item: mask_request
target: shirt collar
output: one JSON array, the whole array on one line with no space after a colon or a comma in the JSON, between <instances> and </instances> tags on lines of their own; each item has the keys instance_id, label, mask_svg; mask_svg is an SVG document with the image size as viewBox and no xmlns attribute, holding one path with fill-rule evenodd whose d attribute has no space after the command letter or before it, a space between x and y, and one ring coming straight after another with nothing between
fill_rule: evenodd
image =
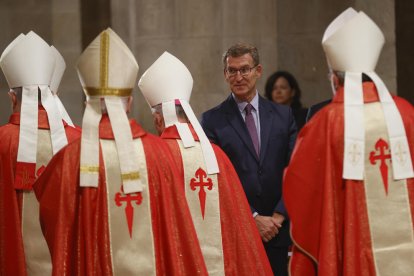
<instances>
[{"instance_id":1,"label":"shirt collar","mask_svg":"<svg viewBox=\"0 0 414 276\"><path fill-rule=\"evenodd\" d=\"M243 113L245 108L248 103L249 102L239 100L234 94L233 92L232 95L232 96L235 101L236 102L240 112ZM259 98L258 94L259 94L257 90L256 89L256 93L254 97L251 101L250 103L254 108L255 111L256 109L256 113L259 109Z\"/></svg>"}]
</instances>

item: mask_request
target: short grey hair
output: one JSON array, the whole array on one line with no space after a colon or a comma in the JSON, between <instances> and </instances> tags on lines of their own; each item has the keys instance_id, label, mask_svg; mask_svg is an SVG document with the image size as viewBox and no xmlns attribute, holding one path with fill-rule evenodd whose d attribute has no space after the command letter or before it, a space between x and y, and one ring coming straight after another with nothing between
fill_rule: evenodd
<instances>
[{"instance_id":1,"label":"short grey hair","mask_svg":"<svg viewBox=\"0 0 414 276\"><path fill-rule=\"evenodd\" d=\"M10 92L15 94L18 100L21 101L22 99L22 87L14 87L16 88L12 88L11 87Z\"/></svg>"},{"instance_id":2,"label":"short grey hair","mask_svg":"<svg viewBox=\"0 0 414 276\"><path fill-rule=\"evenodd\" d=\"M100 97L101 101L100 102L101 108L101 112L102 114L106 114L108 113L106 105L104 99L104 97ZM124 110L126 111L128 104L128 102L129 96L127 97L119 97L121 100ZM90 97L88 95L86 99L88 101Z\"/></svg>"},{"instance_id":3,"label":"short grey hair","mask_svg":"<svg viewBox=\"0 0 414 276\"><path fill-rule=\"evenodd\" d=\"M258 49L254 46L250 44L244 43L238 43L233 45L225 52L224 52L222 60L223 62L224 69L226 69L227 65L227 58L230 57L238 57L242 56L246 54L250 54L252 57L254 63L254 67L260 64L260 59L258 51Z\"/></svg>"},{"instance_id":4,"label":"short grey hair","mask_svg":"<svg viewBox=\"0 0 414 276\"><path fill-rule=\"evenodd\" d=\"M179 119L183 119L189 122L189 120L182 106L180 105L175 105L176 114ZM162 108L162 104L158 104L158 105L152 107L151 110L153 114L156 113L161 114L159 115L163 116Z\"/></svg>"},{"instance_id":5,"label":"short grey hair","mask_svg":"<svg viewBox=\"0 0 414 276\"><path fill-rule=\"evenodd\" d=\"M22 94L23 90L22 87L13 87L15 88L11 88L9 92L10 92L16 95L16 97L21 104L22 100ZM41 104L41 95L39 87L38 90L38 103Z\"/></svg>"}]
</instances>

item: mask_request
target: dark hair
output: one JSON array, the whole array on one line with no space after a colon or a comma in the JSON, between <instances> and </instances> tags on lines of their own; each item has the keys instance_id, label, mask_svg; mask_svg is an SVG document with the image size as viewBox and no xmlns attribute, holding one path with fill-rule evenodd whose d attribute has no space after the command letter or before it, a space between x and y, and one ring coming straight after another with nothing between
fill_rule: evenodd
<instances>
[{"instance_id":1,"label":"dark hair","mask_svg":"<svg viewBox=\"0 0 414 276\"><path fill-rule=\"evenodd\" d=\"M344 84L346 72L339 71L335 71L333 72L338 78L339 85L344 86ZM369 76L364 73L362 73L362 82L372 82L372 80Z\"/></svg>"},{"instance_id":2,"label":"dark hair","mask_svg":"<svg viewBox=\"0 0 414 276\"><path fill-rule=\"evenodd\" d=\"M223 59L222 59L224 67L224 69L226 69L227 63L227 59L229 56L232 57L238 57L242 56L246 54L250 54L253 58L254 66L257 66L260 62L260 60L258 50L255 46L245 43L239 43L232 45L223 55Z\"/></svg>"},{"instance_id":3,"label":"dark hair","mask_svg":"<svg viewBox=\"0 0 414 276\"><path fill-rule=\"evenodd\" d=\"M265 87L265 95L268 100L273 101L272 99L272 95L273 87L276 81L281 77L285 78L288 82L291 89L295 91L295 93L292 100L291 107L293 109L297 109L302 107L302 104L300 100L301 96L301 91L297 81L294 76L290 73L286 71L278 71L274 73L267 79Z\"/></svg>"}]
</instances>

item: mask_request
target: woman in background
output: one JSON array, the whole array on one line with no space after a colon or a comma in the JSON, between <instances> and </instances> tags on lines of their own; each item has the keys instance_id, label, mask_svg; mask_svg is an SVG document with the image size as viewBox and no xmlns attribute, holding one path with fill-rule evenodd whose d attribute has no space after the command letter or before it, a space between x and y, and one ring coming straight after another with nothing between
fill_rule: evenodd
<instances>
[{"instance_id":1,"label":"woman in background","mask_svg":"<svg viewBox=\"0 0 414 276\"><path fill-rule=\"evenodd\" d=\"M267 99L278 104L289 105L292 109L298 129L299 130L302 128L306 121L307 109L302 107L302 104L300 100L301 95L301 91L297 81L294 76L290 73L286 71L277 71L270 76L267 80L265 87L265 95Z\"/></svg>"}]
</instances>

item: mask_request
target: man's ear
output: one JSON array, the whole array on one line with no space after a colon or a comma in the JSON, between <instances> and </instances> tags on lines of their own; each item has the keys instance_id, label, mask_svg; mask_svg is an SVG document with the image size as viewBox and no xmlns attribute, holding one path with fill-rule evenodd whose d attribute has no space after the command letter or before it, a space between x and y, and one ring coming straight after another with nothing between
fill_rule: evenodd
<instances>
[{"instance_id":1,"label":"man's ear","mask_svg":"<svg viewBox=\"0 0 414 276\"><path fill-rule=\"evenodd\" d=\"M227 82L229 81L229 79L226 73L226 69L223 70L224 77Z\"/></svg>"},{"instance_id":2,"label":"man's ear","mask_svg":"<svg viewBox=\"0 0 414 276\"><path fill-rule=\"evenodd\" d=\"M129 96L128 99L126 108L126 112L129 113L131 111L133 99L133 96Z\"/></svg>"},{"instance_id":3,"label":"man's ear","mask_svg":"<svg viewBox=\"0 0 414 276\"><path fill-rule=\"evenodd\" d=\"M153 114L154 120L153 120L155 128L158 134L161 135L165 128L165 126L164 119L162 115L156 112L154 113Z\"/></svg>"},{"instance_id":4,"label":"man's ear","mask_svg":"<svg viewBox=\"0 0 414 276\"><path fill-rule=\"evenodd\" d=\"M17 106L18 108L18 100L16 94L12 92L8 92L9 97L12 103L12 108L15 113Z\"/></svg>"},{"instance_id":5,"label":"man's ear","mask_svg":"<svg viewBox=\"0 0 414 276\"><path fill-rule=\"evenodd\" d=\"M337 90L340 85L340 82L338 76L336 74L332 74L332 82L334 86L335 90Z\"/></svg>"},{"instance_id":6,"label":"man's ear","mask_svg":"<svg viewBox=\"0 0 414 276\"><path fill-rule=\"evenodd\" d=\"M261 77L263 68L261 64L258 64L256 68L256 77L259 78Z\"/></svg>"}]
</instances>

